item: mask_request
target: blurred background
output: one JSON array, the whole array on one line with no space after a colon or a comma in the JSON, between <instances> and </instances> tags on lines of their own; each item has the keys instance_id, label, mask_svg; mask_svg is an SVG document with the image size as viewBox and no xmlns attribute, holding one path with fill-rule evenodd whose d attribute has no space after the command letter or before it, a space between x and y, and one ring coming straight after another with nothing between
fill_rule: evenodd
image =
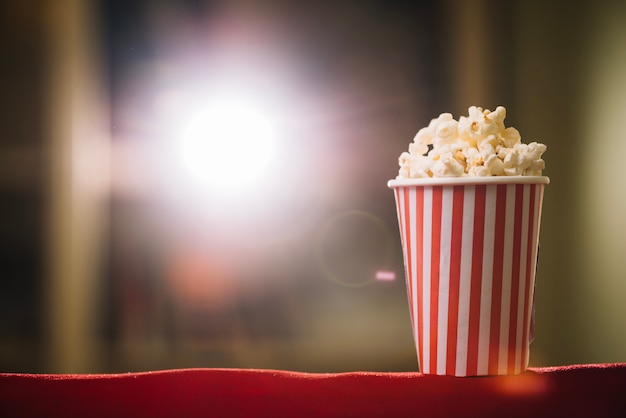
<instances>
[{"instance_id":1,"label":"blurred background","mask_svg":"<svg viewBox=\"0 0 626 418\"><path fill-rule=\"evenodd\" d=\"M420 128L442 112L465 115L470 105L508 108L506 125L519 128L524 142L539 141L548 145L546 174L552 178L545 195L537 282L536 337L531 349L531 366L626 361L626 179L624 174L626 98L626 3L516 0L418 1L388 2L377 0L315 2L223 0L148 1L4 0L0 2L0 116L4 129L0 139L0 371L69 373L138 371L187 367L242 367L324 372L363 370L408 371L417 369L406 297L401 250L393 197L385 182L397 174L397 158ZM232 141L202 145L197 139L216 131Z\"/></svg>"}]
</instances>

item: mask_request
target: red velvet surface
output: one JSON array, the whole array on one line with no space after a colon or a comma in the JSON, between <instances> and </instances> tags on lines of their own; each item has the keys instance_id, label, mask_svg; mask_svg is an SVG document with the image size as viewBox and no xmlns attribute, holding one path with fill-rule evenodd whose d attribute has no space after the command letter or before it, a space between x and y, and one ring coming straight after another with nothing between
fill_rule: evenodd
<instances>
[{"instance_id":1,"label":"red velvet surface","mask_svg":"<svg viewBox=\"0 0 626 418\"><path fill-rule=\"evenodd\" d=\"M315 374L286 371L243 369L185 369L123 374L79 375L0 374L0 416L5 417L219 417L260 416L285 417L462 417L519 417L626 416L626 363L534 368L518 376L465 378L427 375L412 372L396 373L355 372L331 374Z\"/></svg>"}]
</instances>

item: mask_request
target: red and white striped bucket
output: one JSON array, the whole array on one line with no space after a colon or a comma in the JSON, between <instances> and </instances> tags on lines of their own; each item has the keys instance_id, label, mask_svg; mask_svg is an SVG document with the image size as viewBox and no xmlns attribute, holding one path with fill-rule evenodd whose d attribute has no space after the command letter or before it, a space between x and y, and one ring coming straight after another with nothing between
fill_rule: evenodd
<instances>
[{"instance_id":1,"label":"red and white striped bucket","mask_svg":"<svg viewBox=\"0 0 626 418\"><path fill-rule=\"evenodd\" d=\"M388 185L394 190L403 249L408 298L420 370L426 374L465 376L519 374L528 366L536 266L543 193L548 177L446 178L391 180Z\"/></svg>"}]
</instances>

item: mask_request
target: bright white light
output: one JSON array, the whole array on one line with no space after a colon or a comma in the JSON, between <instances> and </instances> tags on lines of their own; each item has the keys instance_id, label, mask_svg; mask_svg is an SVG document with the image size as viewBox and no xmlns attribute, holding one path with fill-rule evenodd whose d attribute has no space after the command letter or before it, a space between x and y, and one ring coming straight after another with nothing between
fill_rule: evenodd
<instances>
[{"instance_id":1,"label":"bright white light","mask_svg":"<svg viewBox=\"0 0 626 418\"><path fill-rule=\"evenodd\" d=\"M182 156L186 168L195 179L214 187L229 190L257 180L262 176L271 158L274 139L271 125L266 117L250 107L237 103L221 103L210 107L201 112L190 121L182 141Z\"/></svg>"}]
</instances>

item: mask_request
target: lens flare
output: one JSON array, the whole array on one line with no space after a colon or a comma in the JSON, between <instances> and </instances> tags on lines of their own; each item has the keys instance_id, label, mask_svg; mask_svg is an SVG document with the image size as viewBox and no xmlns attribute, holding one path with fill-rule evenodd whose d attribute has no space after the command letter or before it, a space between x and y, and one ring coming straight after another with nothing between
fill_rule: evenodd
<instances>
[{"instance_id":1,"label":"lens flare","mask_svg":"<svg viewBox=\"0 0 626 418\"><path fill-rule=\"evenodd\" d=\"M210 107L199 113L190 121L182 141L182 156L186 169L194 179L213 187L228 190L241 187L247 183L258 180L264 173L271 159L274 140L271 123L265 116L251 107L237 103L222 103Z\"/></svg>"},{"instance_id":2,"label":"lens flare","mask_svg":"<svg viewBox=\"0 0 626 418\"><path fill-rule=\"evenodd\" d=\"M393 247L391 241L391 233L386 225L380 218L373 214L362 210L350 210L339 213L327 221L320 231L316 241L316 257L318 266L323 274L332 281L346 287L359 287L371 284L378 280L393 280L395 274L386 268L390 266L393 256Z\"/></svg>"}]
</instances>

